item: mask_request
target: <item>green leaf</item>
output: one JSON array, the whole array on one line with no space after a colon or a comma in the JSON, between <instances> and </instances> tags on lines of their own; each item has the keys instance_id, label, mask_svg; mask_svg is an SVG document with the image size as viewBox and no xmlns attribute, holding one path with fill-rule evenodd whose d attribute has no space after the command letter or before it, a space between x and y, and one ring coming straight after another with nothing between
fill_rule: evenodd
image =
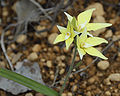
<instances>
[{"instance_id":1,"label":"green leaf","mask_svg":"<svg viewBox=\"0 0 120 96\"><path fill-rule=\"evenodd\" d=\"M42 94L49 96L58 96L58 93L52 89L44 85L42 85L42 84L35 81L26 77L19 74L15 72L13 72L9 70L0 68L0 76L1 76L14 81L23 85L36 91L41 93Z\"/></svg>"}]
</instances>

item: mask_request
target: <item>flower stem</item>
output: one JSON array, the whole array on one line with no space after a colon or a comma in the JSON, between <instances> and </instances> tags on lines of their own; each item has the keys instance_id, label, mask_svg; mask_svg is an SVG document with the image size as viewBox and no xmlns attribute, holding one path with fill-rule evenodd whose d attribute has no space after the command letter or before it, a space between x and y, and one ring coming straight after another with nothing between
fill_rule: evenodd
<instances>
[{"instance_id":1,"label":"flower stem","mask_svg":"<svg viewBox=\"0 0 120 96\"><path fill-rule=\"evenodd\" d=\"M72 64L70 66L69 70L66 76L63 84L59 94L60 94L60 95L61 96L61 95L62 94L64 89L66 85L66 83L73 69L73 67L76 55L77 51L77 47L75 45L74 57L73 55Z\"/></svg>"}]
</instances>

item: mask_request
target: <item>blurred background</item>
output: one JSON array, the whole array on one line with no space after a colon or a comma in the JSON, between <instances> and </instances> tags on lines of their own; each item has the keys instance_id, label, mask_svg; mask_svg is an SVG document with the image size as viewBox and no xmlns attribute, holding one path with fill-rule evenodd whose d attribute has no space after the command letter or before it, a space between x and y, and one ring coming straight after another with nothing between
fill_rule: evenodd
<instances>
[{"instance_id":1,"label":"blurred background","mask_svg":"<svg viewBox=\"0 0 120 96\"><path fill-rule=\"evenodd\" d=\"M66 51L64 42L54 45L53 46L53 42L58 34L60 33L56 26L56 25L60 25L66 27L67 23L67 19L64 12L66 12L73 16L77 17L79 13L91 8L97 8L93 13L92 18L90 22L112 23L111 27L106 28L95 31L89 32L92 34L106 39L110 43L106 44L102 44L95 47L102 52L108 59L107 61L87 55L86 54L83 60L79 65L80 66L75 67L72 73L62 96L120 96L120 0L0 0L0 40L1 44L0 55L0 67L9 69L11 68L11 64L15 71L20 73L52 88L59 92L64 79L71 63L71 59L73 55L74 45L73 45ZM0 96L45 96L41 94L31 90L7 79L0 77ZM75 62L77 64L80 60L78 53Z\"/></svg>"}]
</instances>

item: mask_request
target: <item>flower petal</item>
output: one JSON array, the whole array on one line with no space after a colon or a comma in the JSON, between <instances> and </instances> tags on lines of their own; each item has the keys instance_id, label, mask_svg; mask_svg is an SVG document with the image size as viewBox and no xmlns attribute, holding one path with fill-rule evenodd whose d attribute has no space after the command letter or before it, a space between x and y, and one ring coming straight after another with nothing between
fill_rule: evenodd
<instances>
[{"instance_id":1,"label":"flower petal","mask_svg":"<svg viewBox=\"0 0 120 96\"><path fill-rule=\"evenodd\" d=\"M53 44L57 44L55 43L61 42L65 40L65 35L63 34L61 34L57 36Z\"/></svg>"},{"instance_id":2,"label":"flower petal","mask_svg":"<svg viewBox=\"0 0 120 96\"><path fill-rule=\"evenodd\" d=\"M72 21L73 17L67 13L65 11L64 13L67 17L70 22Z\"/></svg>"},{"instance_id":3,"label":"flower petal","mask_svg":"<svg viewBox=\"0 0 120 96\"><path fill-rule=\"evenodd\" d=\"M79 14L77 18L78 22L78 24L82 24L86 23L86 24L90 21L92 14L95 9L96 8L92 8L92 9L87 10Z\"/></svg>"},{"instance_id":4,"label":"flower petal","mask_svg":"<svg viewBox=\"0 0 120 96\"><path fill-rule=\"evenodd\" d=\"M87 32L86 27L80 36L80 41L84 41L83 42L87 39Z\"/></svg>"},{"instance_id":5,"label":"flower petal","mask_svg":"<svg viewBox=\"0 0 120 96\"><path fill-rule=\"evenodd\" d=\"M57 25L58 28L61 33L65 34L67 32L67 28Z\"/></svg>"},{"instance_id":6,"label":"flower petal","mask_svg":"<svg viewBox=\"0 0 120 96\"><path fill-rule=\"evenodd\" d=\"M70 38L65 41L66 45L66 46L67 51L69 47L72 43L74 39L72 38Z\"/></svg>"},{"instance_id":7,"label":"flower petal","mask_svg":"<svg viewBox=\"0 0 120 96\"><path fill-rule=\"evenodd\" d=\"M87 31L91 31L91 30L95 31L99 29L111 26L113 24L107 23L89 23L85 26L87 27Z\"/></svg>"},{"instance_id":8,"label":"flower petal","mask_svg":"<svg viewBox=\"0 0 120 96\"><path fill-rule=\"evenodd\" d=\"M107 58L100 52L96 49L92 47L87 48L83 49L90 55L99 57L103 59L109 59Z\"/></svg>"},{"instance_id":9,"label":"flower petal","mask_svg":"<svg viewBox=\"0 0 120 96\"><path fill-rule=\"evenodd\" d=\"M85 42L93 46L94 46L98 45L102 43L108 43L108 41L102 38L96 37L90 37L88 38L87 38Z\"/></svg>"},{"instance_id":10,"label":"flower petal","mask_svg":"<svg viewBox=\"0 0 120 96\"><path fill-rule=\"evenodd\" d=\"M83 57L86 53L82 48L77 48L81 61Z\"/></svg>"}]
</instances>

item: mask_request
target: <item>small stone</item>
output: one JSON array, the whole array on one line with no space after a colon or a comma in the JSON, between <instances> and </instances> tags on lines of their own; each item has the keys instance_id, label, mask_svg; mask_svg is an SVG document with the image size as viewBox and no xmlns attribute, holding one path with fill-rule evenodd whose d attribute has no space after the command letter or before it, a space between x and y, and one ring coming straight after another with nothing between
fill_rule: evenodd
<instances>
[{"instance_id":1,"label":"small stone","mask_svg":"<svg viewBox=\"0 0 120 96\"><path fill-rule=\"evenodd\" d=\"M67 94L66 93L62 93L62 95L60 96L67 96Z\"/></svg>"},{"instance_id":2,"label":"small stone","mask_svg":"<svg viewBox=\"0 0 120 96\"><path fill-rule=\"evenodd\" d=\"M54 46L53 49L55 52L59 52L60 50L61 49L57 46Z\"/></svg>"},{"instance_id":3,"label":"small stone","mask_svg":"<svg viewBox=\"0 0 120 96\"><path fill-rule=\"evenodd\" d=\"M120 40L120 35L116 35L118 36L114 35L112 39L114 41L118 40L119 38Z\"/></svg>"},{"instance_id":4,"label":"small stone","mask_svg":"<svg viewBox=\"0 0 120 96\"><path fill-rule=\"evenodd\" d=\"M71 92L69 92L68 91L67 96L73 96Z\"/></svg>"},{"instance_id":5,"label":"small stone","mask_svg":"<svg viewBox=\"0 0 120 96\"><path fill-rule=\"evenodd\" d=\"M97 65L98 68L102 70L106 70L109 66L109 62L107 61L100 61Z\"/></svg>"},{"instance_id":6,"label":"small stone","mask_svg":"<svg viewBox=\"0 0 120 96\"><path fill-rule=\"evenodd\" d=\"M50 77L51 80L54 80L54 77L56 76L52 75Z\"/></svg>"},{"instance_id":7,"label":"small stone","mask_svg":"<svg viewBox=\"0 0 120 96\"><path fill-rule=\"evenodd\" d=\"M45 26L38 25L36 28L38 32L39 31L46 29L45 28Z\"/></svg>"},{"instance_id":8,"label":"small stone","mask_svg":"<svg viewBox=\"0 0 120 96\"><path fill-rule=\"evenodd\" d=\"M39 38L43 38L47 37L48 33L49 32L44 32L40 33L35 33L35 36Z\"/></svg>"},{"instance_id":9,"label":"small stone","mask_svg":"<svg viewBox=\"0 0 120 96\"><path fill-rule=\"evenodd\" d=\"M61 69L59 73L61 76L65 71L65 69Z\"/></svg>"},{"instance_id":10,"label":"small stone","mask_svg":"<svg viewBox=\"0 0 120 96\"><path fill-rule=\"evenodd\" d=\"M56 25L52 28L52 30L51 31L55 33L59 31Z\"/></svg>"},{"instance_id":11,"label":"small stone","mask_svg":"<svg viewBox=\"0 0 120 96\"><path fill-rule=\"evenodd\" d=\"M4 17L8 16L9 12L8 14L8 9L5 7L3 7L3 12L2 13L3 17Z\"/></svg>"},{"instance_id":12,"label":"small stone","mask_svg":"<svg viewBox=\"0 0 120 96\"><path fill-rule=\"evenodd\" d=\"M93 23L105 23L106 22L104 17L102 16L97 16L93 21ZM97 30L91 33L95 36L97 36L102 33L106 30L106 28L102 28L102 29Z\"/></svg>"},{"instance_id":13,"label":"small stone","mask_svg":"<svg viewBox=\"0 0 120 96\"><path fill-rule=\"evenodd\" d=\"M6 65L5 62L1 61L0 62L0 68L5 68Z\"/></svg>"},{"instance_id":14,"label":"small stone","mask_svg":"<svg viewBox=\"0 0 120 96\"><path fill-rule=\"evenodd\" d=\"M74 92L77 91L77 85L75 85L74 84L73 89Z\"/></svg>"},{"instance_id":15,"label":"small stone","mask_svg":"<svg viewBox=\"0 0 120 96\"><path fill-rule=\"evenodd\" d=\"M88 79L88 81L91 85L92 84L95 82L95 78L94 77L90 77L92 78Z\"/></svg>"},{"instance_id":16,"label":"small stone","mask_svg":"<svg viewBox=\"0 0 120 96\"><path fill-rule=\"evenodd\" d=\"M110 96L111 96L111 95L110 91L107 91L106 90L105 95Z\"/></svg>"},{"instance_id":17,"label":"small stone","mask_svg":"<svg viewBox=\"0 0 120 96\"><path fill-rule=\"evenodd\" d=\"M47 61L46 64L50 69L52 66L52 61Z\"/></svg>"},{"instance_id":18,"label":"small stone","mask_svg":"<svg viewBox=\"0 0 120 96\"><path fill-rule=\"evenodd\" d=\"M31 53L28 57L28 60L34 61L34 60L38 59L38 56L36 52Z\"/></svg>"},{"instance_id":19,"label":"small stone","mask_svg":"<svg viewBox=\"0 0 120 96\"><path fill-rule=\"evenodd\" d=\"M108 30L105 35L106 38L112 37L113 33L112 34L112 30Z\"/></svg>"},{"instance_id":20,"label":"small stone","mask_svg":"<svg viewBox=\"0 0 120 96\"><path fill-rule=\"evenodd\" d=\"M120 89L120 82L118 85L118 89Z\"/></svg>"},{"instance_id":21,"label":"small stone","mask_svg":"<svg viewBox=\"0 0 120 96\"><path fill-rule=\"evenodd\" d=\"M107 85L111 85L111 83L109 79L110 78L106 78L105 80L104 78L104 84Z\"/></svg>"},{"instance_id":22,"label":"small stone","mask_svg":"<svg viewBox=\"0 0 120 96\"><path fill-rule=\"evenodd\" d=\"M45 96L40 93L36 93L35 96Z\"/></svg>"},{"instance_id":23,"label":"small stone","mask_svg":"<svg viewBox=\"0 0 120 96\"><path fill-rule=\"evenodd\" d=\"M88 6L87 9L95 8L96 10L93 11L93 16L100 16L98 15L103 16L105 13L103 7L104 6L100 3L95 3L93 4Z\"/></svg>"},{"instance_id":24,"label":"small stone","mask_svg":"<svg viewBox=\"0 0 120 96\"><path fill-rule=\"evenodd\" d=\"M86 94L86 96L92 96L90 91L89 90Z\"/></svg>"},{"instance_id":25,"label":"small stone","mask_svg":"<svg viewBox=\"0 0 120 96\"><path fill-rule=\"evenodd\" d=\"M23 54L22 53L18 53L14 55L12 59L12 63L14 64L15 63L20 59Z\"/></svg>"},{"instance_id":26,"label":"small stone","mask_svg":"<svg viewBox=\"0 0 120 96\"><path fill-rule=\"evenodd\" d=\"M113 73L115 74L110 74L108 78L110 79L108 80L115 81L120 81L120 73Z\"/></svg>"},{"instance_id":27,"label":"small stone","mask_svg":"<svg viewBox=\"0 0 120 96\"><path fill-rule=\"evenodd\" d=\"M27 36L22 34L23 35L19 35L16 40L17 43L21 43L21 44L25 42L27 38Z\"/></svg>"},{"instance_id":28,"label":"small stone","mask_svg":"<svg viewBox=\"0 0 120 96\"><path fill-rule=\"evenodd\" d=\"M50 44L53 44L54 41L58 35L57 33L53 33L49 35L48 40Z\"/></svg>"},{"instance_id":29,"label":"small stone","mask_svg":"<svg viewBox=\"0 0 120 96\"><path fill-rule=\"evenodd\" d=\"M34 45L32 49L34 53L35 52L39 52L41 49L41 48L39 44L35 44L37 45Z\"/></svg>"},{"instance_id":30,"label":"small stone","mask_svg":"<svg viewBox=\"0 0 120 96\"><path fill-rule=\"evenodd\" d=\"M25 96L33 96L33 94L32 93L29 93L25 94Z\"/></svg>"}]
</instances>

